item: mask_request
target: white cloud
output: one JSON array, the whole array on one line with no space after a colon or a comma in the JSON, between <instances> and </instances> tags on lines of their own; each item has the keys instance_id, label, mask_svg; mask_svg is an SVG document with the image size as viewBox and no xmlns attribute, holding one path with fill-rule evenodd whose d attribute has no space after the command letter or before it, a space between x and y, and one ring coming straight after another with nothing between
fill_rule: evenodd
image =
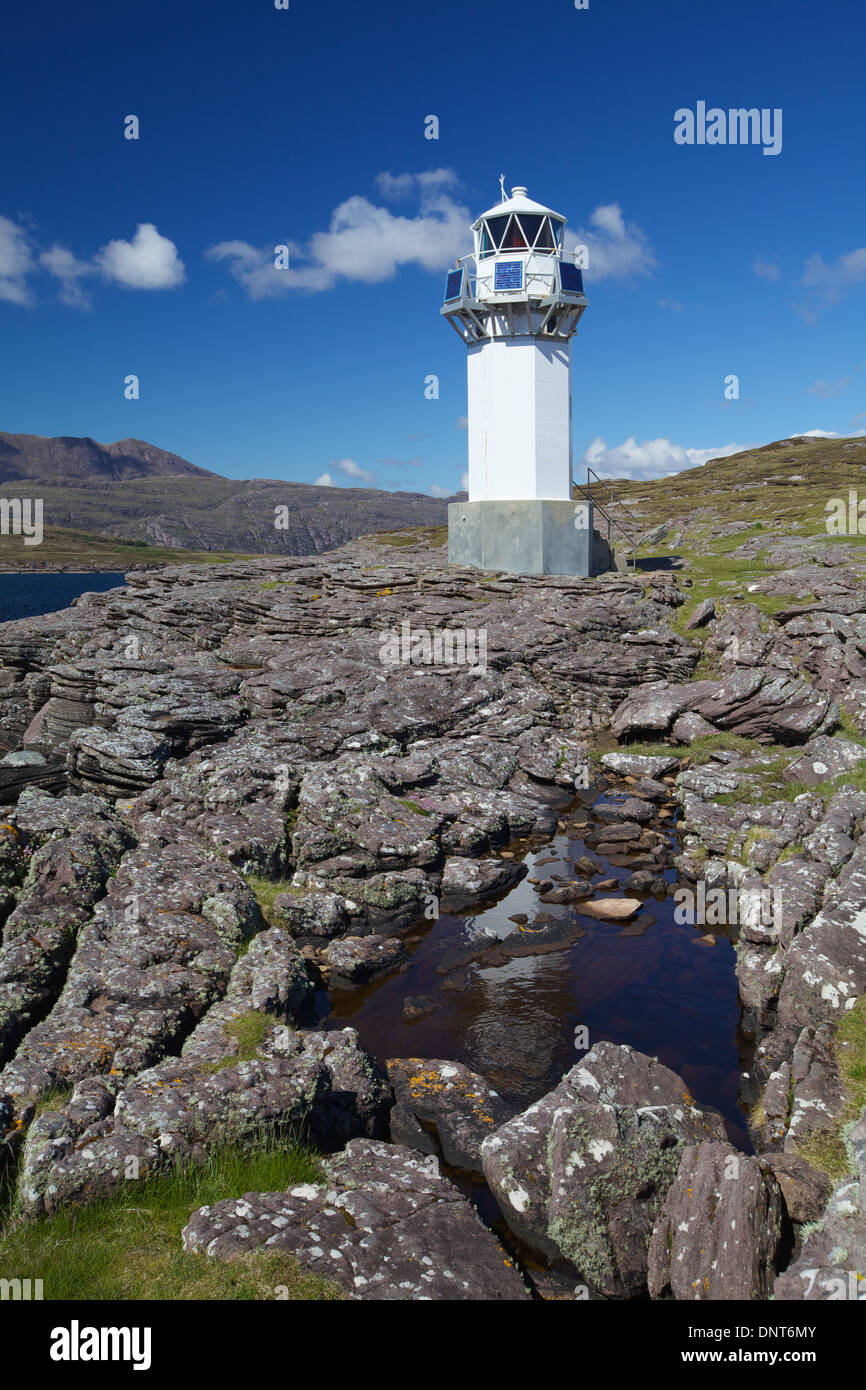
<instances>
[{"instance_id":1,"label":"white cloud","mask_svg":"<svg viewBox=\"0 0 866 1390\"><path fill-rule=\"evenodd\" d=\"M429 492L435 497L444 498L452 495L451 490L436 484L431 484L429 487Z\"/></svg>"},{"instance_id":2,"label":"white cloud","mask_svg":"<svg viewBox=\"0 0 866 1390\"><path fill-rule=\"evenodd\" d=\"M404 200L413 196L417 189L426 192L431 190L457 186L460 180L454 170L445 167L416 174L406 173L394 176L387 172L378 174L375 179L376 186L381 195L388 200Z\"/></svg>"},{"instance_id":3,"label":"white cloud","mask_svg":"<svg viewBox=\"0 0 866 1390\"><path fill-rule=\"evenodd\" d=\"M310 242L310 254L330 276L375 283L391 278L402 264L415 264L428 271L444 270L456 259L467 240L467 224L471 219L468 209L453 202L448 195L430 191L422 195L420 214L414 218L398 216L360 196L350 197L333 212L329 231L314 234Z\"/></svg>"},{"instance_id":4,"label":"white cloud","mask_svg":"<svg viewBox=\"0 0 866 1390\"><path fill-rule=\"evenodd\" d=\"M280 270L275 266L276 246L255 247L244 241L236 240L223 242L207 249L205 253L206 258L215 261L228 261L231 275L246 290L251 301L273 298L290 289L323 290L330 288L334 281L320 266L312 265L297 267L294 261L303 254L302 247L293 242L282 242L289 247L289 266Z\"/></svg>"},{"instance_id":5,"label":"white cloud","mask_svg":"<svg viewBox=\"0 0 866 1390\"><path fill-rule=\"evenodd\" d=\"M781 278L781 271L779 267L772 263L758 259L753 262L752 268L754 273L758 276L769 280L774 283L778 283Z\"/></svg>"},{"instance_id":6,"label":"white cloud","mask_svg":"<svg viewBox=\"0 0 866 1390\"><path fill-rule=\"evenodd\" d=\"M657 307L664 309L668 309L676 313L681 314L685 312L684 307L680 302L669 298L657 299Z\"/></svg>"},{"instance_id":7,"label":"white cloud","mask_svg":"<svg viewBox=\"0 0 866 1390\"><path fill-rule=\"evenodd\" d=\"M843 290L857 284L866 282L866 247L860 247L838 258L835 262L828 265L819 253L814 254L805 262L805 270L801 282L804 286L823 291L828 301L834 303L840 299Z\"/></svg>"},{"instance_id":8,"label":"white cloud","mask_svg":"<svg viewBox=\"0 0 866 1390\"><path fill-rule=\"evenodd\" d=\"M807 392L823 399L829 399L845 391L851 383L852 377L839 378L836 382L831 382L825 379L819 379L807 388Z\"/></svg>"},{"instance_id":9,"label":"white cloud","mask_svg":"<svg viewBox=\"0 0 866 1390\"><path fill-rule=\"evenodd\" d=\"M331 465L339 471L350 478L368 483L374 481L374 474L371 472L360 467L351 457L337 461Z\"/></svg>"},{"instance_id":10,"label":"white cloud","mask_svg":"<svg viewBox=\"0 0 866 1390\"><path fill-rule=\"evenodd\" d=\"M84 279L101 273L104 278L129 288L146 289L174 288L185 279L185 271L173 242L159 233L153 223L140 224L131 241L114 240L88 260L78 259L70 250L56 242L47 250L38 252L25 230L6 217L0 216L0 299L26 306L34 302L26 279L40 268L60 282L60 301L71 307L86 309L92 307L81 283Z\"/></svg>"},{"instance_id":11,"label":"white cloud","mask_svg":"<svg viewBox=\"0 0 866 1390\"><path fill-rule=\"evenodd\" d=\"M789 438L840 438L838 432L819 429L814 429L804 432L792 434Z\"/></svg>"},{"instance_id":12,"label":"white cloud","mask_svg":"<svg viewBox=\"0 0 866 1390\"><path fill-rule=\"evenodd\" d=\"M56 244L51 249L41 254L39 258L40 264L61 282L60 300L69 307L91 308L90 300L79 284L80 280L95 273L97 269L95 263L78 260L68 249Z\"/></svg>"},{"instance_id":13,"label":"white cloud","mask_svg":"<svg viewBox=\"0 0 866 1390\"><path fill-rule=\"evenodd\" d=\"M24 229L6 217L0 216L0 300L24 306L31 304L31 295L27 283L27 277L34 267L33 256L30 241Z\"/></svg>"},{"instance_id":14,"label":"white cloud","mask_svg":"<svg viewBox=\"0 0 866 1390\"><path fill-rule=\"evenodd\" d=\"M706 449L686 448L665 438L646 440L639 444L632 436L621 445L609 448L603 438L596 438L583 455L583 461L603 477L643 479L663 477L702 465L710 459L725 457L759 446L754 444L732 444Z\"/></svg>"},{"instance_id":15,"label":"white cloud","mask_svg":"<svg viewBox=\"0 0 866 1390\"><path fill-rule=\"evenodd\" d=\"M328 230L314 233L306 244L290 243L290 268L281 271L274 268L274 246L257 247L243 241L225 241L206 250L208 259L229 262L230 272L253 300L274 297L294 289L321 291L331 288L340 278L372 284L393 278L401 266L412 264L430 272L446 270L466 247L471 216L468 208L454 201L447 190L458 181L452 170L438 169L419 174L379 174L375 183L385 199L412 197L418 204L417 216L401 216L359 194L346 199L332 213Z\"/></svg>"},{"instance_id":16,"label":"white cloud","mask_svg":"<svg viewBox=\"0 0 866 1390\"><path fill-rule=\"evenodd\" d=\"M314 485L317 486L332 487L334 484L331 474L327 472L325 472L315 479Z\"/></svg>"},{"instance_id":17,"label":"white cloud","mask_svg":"<svg viewBox=\"0 0 866 1390\"><path fill-rule=\"evenodd\" d=\"M468 472L461 473L460 490L468 492L469 484L469 477Z\"/></svg>"},{"instance_id":18,"label":"white cloud","mask_svg":"<svg viewBox=\"0 0 866 1390\"><path fill-rule=\"evenodd\" d=\"M114 240L102 249L95 258L105 278L116 282L128 288L143 289L168 289L177 287L185 278L185 269L178 256L175 244L169 239L161 235L152 223L139 224L131 241Z\"/></svg>"},{"instance_id":19,"label":"white cloud","mask_svg":"<svg viewBox=\"0 0 866 1390\"><path fill-rule=\"evenodd\" d=\"M567 248L571 250L582 244L588 248L588 274L594 282L605 278L624 279L636 274L650 275L657 265L657 258L646 234L635 224L624 221L620 205L614 204L599 205L590 216L591 231L583 228L566 235Z\"/></svg>"},{"instance_id":20,"label":"white cloud","mask_svg":"<svg viewBox=\"0 0 866 1390\"><path fill-rule=\"evenodd\" d=\"M468 428L468 416L460 416L457 421L457 428L460 430L464 430Z\"/></svg>"}]
</instances>

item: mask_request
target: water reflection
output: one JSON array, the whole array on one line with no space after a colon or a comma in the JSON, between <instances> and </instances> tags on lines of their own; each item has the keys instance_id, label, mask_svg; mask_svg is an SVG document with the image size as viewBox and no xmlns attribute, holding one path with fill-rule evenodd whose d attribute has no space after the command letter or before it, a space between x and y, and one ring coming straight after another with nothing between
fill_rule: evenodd
<instances>
[{"instance_id":1,"label":"water reflection","mask_svg":"<svg viewBox=\"0 0 866 1390\"><path fill-rule=\"evenodd\" d=\"M486 1076L509 1101L523 1108L550 1090L581 1055L574 1048L575 1027L586 1024L591 1044L601 1040L627 1044L662 1061L681 1074L699 1103L716 1107L725 1116L732 1141L747 1152L751 1148L738 1098L739 1075L746 1065L748 1048L738 1029L740 1015L733 946L724 933L714 928L715 946L698 943L705 929L675 923L673 899L633 893L644 901L636 925L603 922L581 914L579 905L543 905L528 878L575 878L572 861L587 852L603 864L604 878L624 882L631 869L615 865L566 831L546 845L521 854L530 874L496 903L471 913L443 917L410 940L411 962L407 969L361 989L333 991L328 1026L352 1025L378 1060L407 1055L457 1060ZM471 942L496 953L497 941L530 953L507 959L478 960L443 974L438 971L446 951ZM539 953L530 935L518 937L519 925L508 919L523 915L531 925L542 913L550 920L553 936ZM436 1010L411 1023L401 1017L406 996L426 995L436 1001ZM672 842L676 848L676 827L670 822Z\"/></svg>"}]
</instances>

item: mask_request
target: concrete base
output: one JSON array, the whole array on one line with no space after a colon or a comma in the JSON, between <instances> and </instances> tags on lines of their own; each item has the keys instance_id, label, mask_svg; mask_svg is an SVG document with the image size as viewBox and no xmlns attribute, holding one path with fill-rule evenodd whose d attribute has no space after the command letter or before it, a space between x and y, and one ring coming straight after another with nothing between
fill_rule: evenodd
<instances>
[{"instance_id":1,"label":"concrete base","mask_svg":"<svg viewBox=\"0 0 866 1390\"><path fill-rule=\"evenodd\" d=\"M610 546L593 528L593 507L585 501L545 500L484 501L449 503L449 563L511 574L540 574L582 576L587 577L603 573L615 566Z\"/></svg>"}]
</instances>

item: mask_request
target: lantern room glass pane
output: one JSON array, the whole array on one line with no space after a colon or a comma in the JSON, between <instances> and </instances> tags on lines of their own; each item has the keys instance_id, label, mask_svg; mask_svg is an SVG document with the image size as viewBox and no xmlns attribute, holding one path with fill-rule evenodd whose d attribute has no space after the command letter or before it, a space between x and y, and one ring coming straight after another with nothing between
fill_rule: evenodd
<instances>
[{"instance_id":1,"label":"lantern room glass pane","mask_svg":"<svg viewBox=\"0 0 866 1390\"><path fill-rule=\"evenodd\" d=\"M555 239L557 248L561 248L563 236L564 222L556 219L551 219Z\"/></svg>"},{"instance_id":2,"label":"lantern room glass pane","mask_svg":"<svg viewBox=\"0 0 866 1390\"><path fill-rule=\"evenodd\" d=\"M500 245L500 249L505 250L520 250L527 249L527 242L516 217L512 216L508 228Z\"/></svg>"},{"instance_id":3,"label":"lantern room glass pane","mask_svg":"<svg viewBox=\"0 0 866 1390\"><path fill-rule=\"evenodd\" d=\"M539 249L554 250L554 243L549 218L541 218L542 224L535 246Z\"/></svg>"},{"instance_id":4,"label":"lantern room glass pane","mask_svg":"<svg viewBox=\"0 0 866 1390\"><path fill-rule=\"evenodd\" d=\"M490 218L486 224L492 241L495 248L499 249L508 224L509 218L505 215Z\"/></svg>"},{"instance_id":5,"label":"lantern room glass pane","mask_svg":"<svg viewBox=\"0 0 866 1390\"><path fill-rule=\"evenodd\" d=\"M494 249L486 223L482 223L479 246L480 248L479 253L481 257L486 257L494 254Z\"/></svg>"},{"instance_id":6,"label":"lantern room glass pane","mask_svg":"<svg viewBox=\"0 0 866 1390\"><path fill-rule=\"evenodd\" d=\"M522 213L518 218L528 246L532 247L534 244L543 220L543 216L539 214L532 214Z\"/></svg>"}]
</instances>

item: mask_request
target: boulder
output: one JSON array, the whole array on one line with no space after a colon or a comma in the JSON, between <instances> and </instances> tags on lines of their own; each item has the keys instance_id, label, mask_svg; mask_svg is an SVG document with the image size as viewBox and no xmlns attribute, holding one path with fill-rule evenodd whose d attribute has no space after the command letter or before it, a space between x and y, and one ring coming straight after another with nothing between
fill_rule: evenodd
<instances>
[{"instance_id":1,"label":"boulder","mask_svg":"<svg viewBox=\"0 0 866 1390\"><path fill-rule=\"evenodd\" d=\"M530 1296L522 1278L495 1236L482 1225L469 1202L440 1172L435 1157L424 1158L402 1146L354 1140L344 1152L324 1165L324 1185L304 1184L279 1193L249 1193L196 1210L182 1233L185 1251L210 1258L230 1259L252 1250L290 1253L304 1269L336 1281L350 1299L362 1301L527 1301Z\"/></svg>"},{"instance_id":2,"label":"boulder","mask_svg":"<svg viewBox=\"0 0 866 1390\"><path fill-rule=\"evenodd\" d=\"M827 1174L809 1164L804 1158L792 1153L771 1151L758 1156L758 1160L764 1168L772 1172L780 1188L787 1212L791 1221L801 1224L816 1222L822 1217L830 1195L832 1184Z\"/></svg>"},{"instance_id":3,"label":"boulder","mask_svg":"<svg viewBox=\"0 0 866 1390\"><path fill-rule=\"evenodd\" d=\"M376 935L360 937L344 937L329 943L325 957L332 971L332 980L344 980L353 984L360 984L376 975L395 968L408 960L408 954L402 942L396 938L386 938Z\"/></svg>"},{"instance_id":4,"label":"boulder","mask_svg":"<svg viewBox=\"0 0 866 1390\"><path fill-rule=\"evenodd\" d=\"M848 739L824 734L809 740L799 755L789 763L783 774L785 780L798 782L811 787L852 770L866 760L866 748Z\"/></svg>"},{"instance_id":5,"label":"boulder","mask_svg":"<svg viewBox=\"0 0 866 1390\"><path fill-rule=\"evenodd\" d=\"M661 1064L627 1047L604 1042L595 1045L547 1096L496 1130L482 1145L483 1172L510 1226L525 1243L549 1260L567 1259L591 1289L605 1298L637 1297L646 1291L648 1248L653 1227L686 1146L709 1139L725 1140L724 1124L718 1114L697 1108L681 1078Z\"/></svg>"},{"instance_id":6,"label":"boulder","mask_svg":"<svg viewBox=\"0 0 866 1390\"><path fill-rule=\"evenodd\" d=\"M415 1058L389 1060L385 1066L398 1103L391 1115L391 1139L415 1148L412 1138L420 1125L423 1135L437 1138L441 1155L449 1165L478 1175L482 1174L481 1145L486 1137L513 1115L514 1111L483 1078L459 1063Z\"/></svg>"},{"instance_id":7,"label":"boulder","mask_svg":"<svg viewBox=\"0 0 866 1390\"><path fill-rule=\"evenodd\" d=\"M684 1149L677 1175L669 1189L654 1227L649 1252L649 1291L652 1298L672 1297L678 1300L747 1300L768 1298L772 1288L782 1233L782 1199L777 1180L753 1158L746 1157L724 1142L707 1142Z\"/></svg>"},{"instance_id":8,"label":"boulder","mask_svg":"<svg viewBox=\"0 0 866 1390\"><path fill-rule=\"evenodd\" d=\"M861 1203L860 1184L857 1178L847 1178L836 1186L824 1214L815 1228L809 1231L799 1253L789 1268L776 1279L774 1289L775 1301L862 1301L866 1295L866 1211Z\"/></svg>"}]
</instances>

